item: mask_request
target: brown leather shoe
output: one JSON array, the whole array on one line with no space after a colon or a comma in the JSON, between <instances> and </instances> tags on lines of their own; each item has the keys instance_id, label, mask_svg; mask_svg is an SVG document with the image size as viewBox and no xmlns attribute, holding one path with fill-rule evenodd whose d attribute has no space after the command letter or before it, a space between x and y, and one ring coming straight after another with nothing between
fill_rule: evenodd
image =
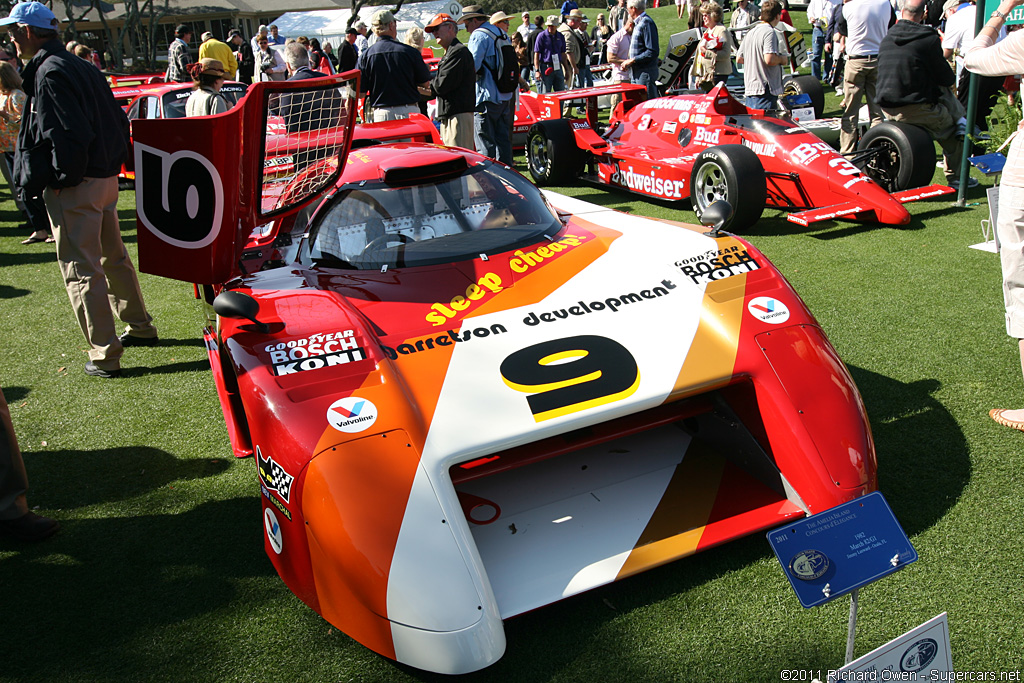
<instances>
[{"instance_id":1,"label":"brown leather shoe","mask_svg":"<svg viewBox=\"0 0 1024 683\"><path fill-rule=\"evenodd\" d=\"M21 541L30 542L40 541L50 537L59 531L61 525L56 520L38 515L31 511L21 517L11 520L0 520L0 538L6 537Z\"/></svg>"}]
</instances>

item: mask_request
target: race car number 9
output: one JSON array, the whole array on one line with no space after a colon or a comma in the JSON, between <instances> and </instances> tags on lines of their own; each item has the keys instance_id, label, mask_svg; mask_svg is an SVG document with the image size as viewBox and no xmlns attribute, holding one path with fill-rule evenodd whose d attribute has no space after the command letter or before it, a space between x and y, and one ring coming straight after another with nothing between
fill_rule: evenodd
<instances>
[{"instance_id":1,"label":"race car number 9","mask_svg":"<svg viewBox=\"0 0 1024 683\"><path fill-rule=\"evenodd\" d=\"M639 370L635 359L626 348L614 340L602 336L582 335L546 341L520 350L507 357L500 366L500 372L505 383L514 390L528 394L527 401L535 420L539 422L616 401L633 394L639 386Z\"/></svg>"}]
</instances>

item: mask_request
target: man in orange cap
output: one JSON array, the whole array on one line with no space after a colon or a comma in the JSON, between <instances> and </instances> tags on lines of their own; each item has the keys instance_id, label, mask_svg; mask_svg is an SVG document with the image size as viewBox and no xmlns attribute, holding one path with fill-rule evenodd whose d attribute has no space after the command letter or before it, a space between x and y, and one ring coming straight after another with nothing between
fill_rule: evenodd
<instances>
[{"instance_id":1,"label":"man in orange cap","mask_svg":"<svg viewBox=\"0 0 1024 683\"><path fill-rule=\"evenodd\" d=\"M454 146L475 150L474 131L475 90L476 72L472 53L457 39L458 25L450 15L442 13L435 16L424 30L434 36L445 52L439 63L436 75L423 94L437 96L441 138L445 145Z\"/></svg>"}]
</instances>

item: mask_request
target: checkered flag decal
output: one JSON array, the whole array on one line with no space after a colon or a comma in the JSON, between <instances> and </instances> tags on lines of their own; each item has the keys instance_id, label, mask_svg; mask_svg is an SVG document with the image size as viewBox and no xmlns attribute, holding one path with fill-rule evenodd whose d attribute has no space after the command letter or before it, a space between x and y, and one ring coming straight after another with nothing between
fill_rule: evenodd
<instances>
[{"instance_id":1,"label":"checkered flag decal","mask_svg":"<svg viewBox=\"0 0 1024 683\"><path fill-rule=\"evenodd\" d=\"M255 452L258 468L258 473L260 480L269 490L277 492L283 499L285 503L290 503L290 490L294 477L288 473L270 457L264 459L258 446L256 446Z\"/></svg>"}]
</instances>

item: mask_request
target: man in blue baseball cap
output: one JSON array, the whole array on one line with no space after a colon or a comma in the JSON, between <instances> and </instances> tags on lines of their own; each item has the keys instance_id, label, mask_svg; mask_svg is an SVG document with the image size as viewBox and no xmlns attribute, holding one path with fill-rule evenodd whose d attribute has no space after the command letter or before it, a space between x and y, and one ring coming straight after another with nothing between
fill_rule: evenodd
<instances>
[{"instance_id":1,"label":"man in blue baseball cap","mask_svg":"<svg viewBox=\"0 0 1024 683\"><path fill-rule=\"evenodd\" d=\"M46 6L35 1L16 4L7 19L0 19L0 26L6 26L25 65L21 73L27 98L15 156L14 183L32 196L43 195L56 243L57 257L75 315L90 347L85 373L92 376L110 378L120 375L120 360L125 346L153 346L157 340L157 331L143 302L136 271L121 239L117 210L118 174L128 151L129 124L101 73L91 64L67 52L58 35L58 20ZM119 337L114 323L112 305L128 329Z\"/></svg>"}]
</instances>

